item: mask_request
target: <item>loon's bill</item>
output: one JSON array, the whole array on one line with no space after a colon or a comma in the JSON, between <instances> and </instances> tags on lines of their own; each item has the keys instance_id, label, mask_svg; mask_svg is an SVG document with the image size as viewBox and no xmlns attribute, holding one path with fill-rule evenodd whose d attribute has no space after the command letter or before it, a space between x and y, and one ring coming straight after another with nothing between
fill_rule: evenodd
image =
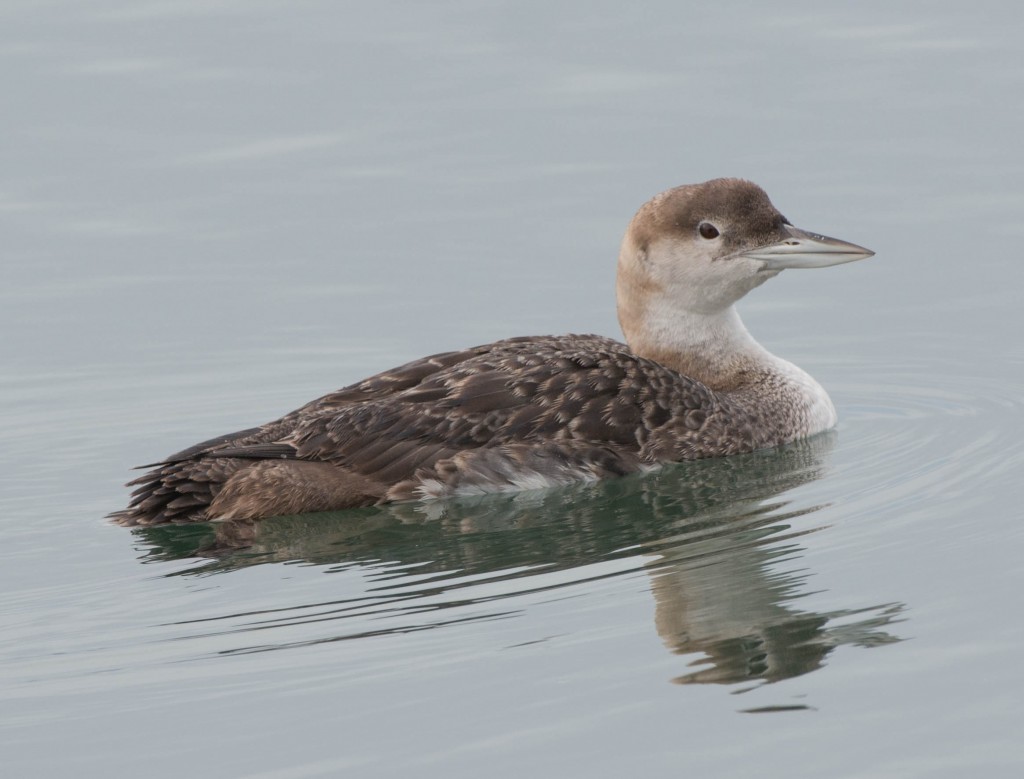
<instances>
[{"instance_id":1,"label":"loon's bill","mask_svg":"<svg viewBox=\"0 0 1024 779\"><path fill-rule=\"evenodd\" d=\"M838 239L802 230L786 223L782 228L788 235L784 240L762 247L742 252L737 255L766 262L766 270L778 270L796 268L821 268L861 260L873 256L874 252L864 247Z\"/></svg>"}]
</instances>

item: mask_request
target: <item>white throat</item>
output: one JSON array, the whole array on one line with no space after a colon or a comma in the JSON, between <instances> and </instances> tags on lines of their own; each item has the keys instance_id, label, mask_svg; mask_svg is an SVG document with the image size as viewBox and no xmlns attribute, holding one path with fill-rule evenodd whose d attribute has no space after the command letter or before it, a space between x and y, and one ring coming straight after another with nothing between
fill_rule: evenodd
<instances>
[{"instance_id":1,"label":"white throat","mask_svg":"<svg viewBox=\"0 0 1024 779\"><path fill-rule=\"evenodd\" d=\"M654 292L634 319L626 315L627 306L620 317L627 340L633 351L701 382L721 395L731 397L745 404L748 400L768 412L778 400L796 413L798 424L794 437L811 435L833 427L837 420L836 411L828 395L821 385L796 365L771 353L755 340L744 325L734 305L711 313L686 311L667 296Z\"/></svg>"}]
</instances>

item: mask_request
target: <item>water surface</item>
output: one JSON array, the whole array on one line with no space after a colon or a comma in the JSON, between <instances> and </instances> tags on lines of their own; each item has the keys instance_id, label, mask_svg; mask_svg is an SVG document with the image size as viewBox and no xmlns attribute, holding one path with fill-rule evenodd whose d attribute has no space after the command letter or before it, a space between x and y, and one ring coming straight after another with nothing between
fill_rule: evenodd
<instances>
[{"instance_id":1,"label":"water surface","mask_svg":"<svg viewBox=\"0 0 1024 779\"><path fill-rule=\"evenodd\" d=\"M0 7L2 282L0 286L0 571L0 750L11 776L315 777L356 768L371 776L572 776L663 775L895 777L1018 776L1024 766L1020 665L1024 355L1019 344L1024 156L1019 143L1024 69L1016 5L899 7L871 2L846 11L791 1L770 6L586 3L58 2ZM681 466L597 486L271 520L256 526L113 528L102 517L124 504L130 468L211 436L269 420L327 391L423 354L534 332L618 332L611 296L617 244L632 212L655 191L724 174L757 180L794 224L872 247L873 260L818 272L786 272L741 305L746 324L767 346L808 369L830 390L842 418L837 432L774 452Z\"/></svg>"}]
</instances>

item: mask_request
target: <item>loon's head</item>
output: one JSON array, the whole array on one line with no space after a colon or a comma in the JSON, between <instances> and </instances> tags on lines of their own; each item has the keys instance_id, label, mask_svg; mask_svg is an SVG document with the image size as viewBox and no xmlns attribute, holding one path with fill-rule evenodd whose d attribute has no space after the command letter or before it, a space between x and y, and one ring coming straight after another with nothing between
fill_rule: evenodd
<instances>
[{"instance_id":1,"label":"loon's head","mask_svg":"<svg viewBox=\"0 0 1024 779\"><path fill-rule=\"evenodd\" d=\"M617 284L619 320L628 343L636 353L672 367L713 387L735 386L765 354L742 325L733 304L751 290L787 268L825 267L870 257L874 252L853 244L797 229L775 208L762 188L741 179L717 179L700 184L683 186L666 191L643 205L630 223L620 250Z\"/></svg>"},{"instance_id":2,"label":"loon's head","mask_svg":"<svg viewBox=\"0 0 1024 779\"><path fill-rule=\"evenodd\" d=\"M764 190L747 180L723 178L693 185L680 186L657 195L641 207L630 224L623 241L619 257L618 286L621 319L652 305L666 305L697 314L713 314L725 310L751 290L786 268L825 267L871 257L874 253L864 247L797 229L772 204Z\"/></svg>"}]
</instances>

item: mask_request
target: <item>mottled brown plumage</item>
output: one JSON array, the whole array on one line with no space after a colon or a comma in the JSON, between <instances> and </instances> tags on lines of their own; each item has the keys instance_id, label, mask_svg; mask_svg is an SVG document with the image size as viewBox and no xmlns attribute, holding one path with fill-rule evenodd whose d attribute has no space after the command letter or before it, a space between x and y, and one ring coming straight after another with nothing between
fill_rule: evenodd
<instances>
[{"instance_id":1,"label":"mottled brown plumage","mask_svg":"<svg viewBox=\"0 0 1024 779\"><path fill-rule=\"evenodd\" d=\"M161 461L137 481L130 507L112 516L123 525L142 525L222 519L246 519L461 494L536 487L616 476L674 461L729 455L781 444L830 426L835 414L822 389L800 370L766 353L746 333L732 309L733 301L779 271L763 258L796 232L755 185L735 179L670 190L644 206L632 223L620 254L619 303L623 327L633 347L596 335L525 337L428 357L379 374L325 396L273 422L199 444ZM693 299L694 277L702 284L710 276L707 293ZM709 239L696 231L713 219L717 235ZM802 255L817 257L827 244L817 242ZM835 246L853 246L814 236Z\"/></svg>"}]
</instances>

